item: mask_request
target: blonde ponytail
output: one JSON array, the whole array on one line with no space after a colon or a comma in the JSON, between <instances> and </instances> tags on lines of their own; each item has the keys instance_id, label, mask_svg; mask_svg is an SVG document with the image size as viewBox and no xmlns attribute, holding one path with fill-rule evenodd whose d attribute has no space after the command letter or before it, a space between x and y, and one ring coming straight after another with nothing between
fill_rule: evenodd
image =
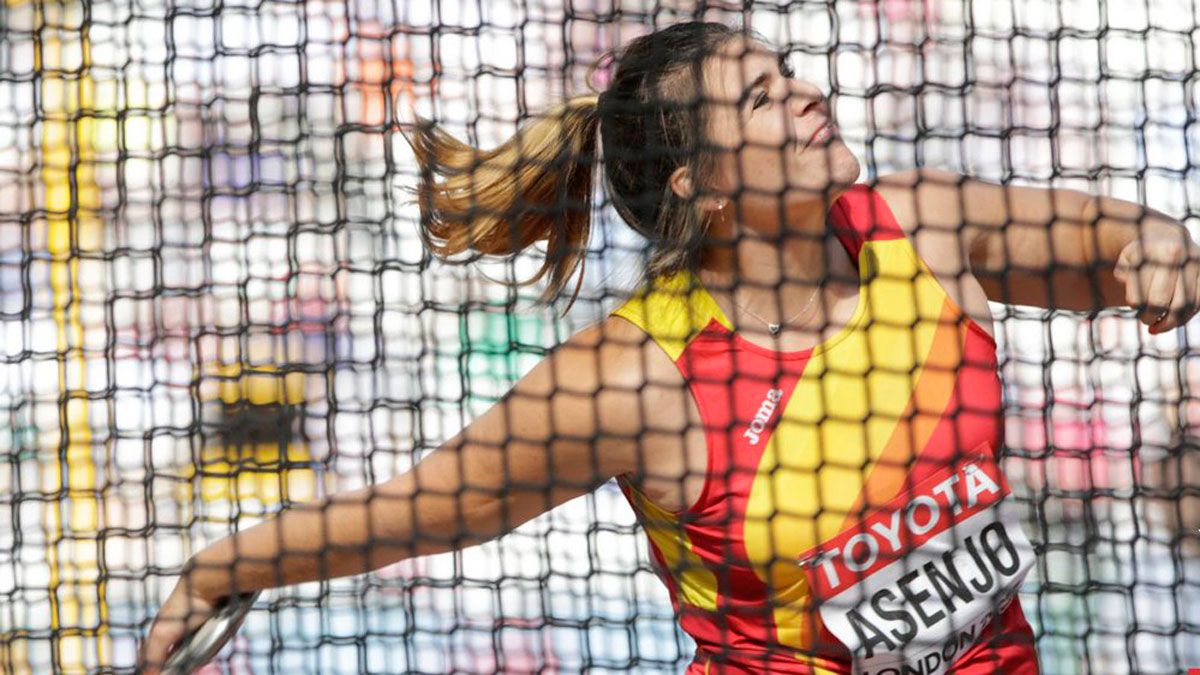
<instances>
[{"instance_id":1,"label":"blonde ponytail","mask_svg":"<svg viewBox=\"0 0 1200 675\"><path fill-rule=\"evenodd\" d=\"M561 292L576 267L582 268L568 308L579 294L590 226L593 166L595 161L598 95L584 95L564 101L521 129L505 143L489 151L480 151L457 140L427 120L418 117L414 134L404 133L422 169L416 193L421 212L420 233L426 247L443 259L469 249L490 255L514 255L540 240L547 240L546 260L536 275L518 285L531 285L549 273L549 285L537 301L548 302Z\"/></svg>"}]
</instances>

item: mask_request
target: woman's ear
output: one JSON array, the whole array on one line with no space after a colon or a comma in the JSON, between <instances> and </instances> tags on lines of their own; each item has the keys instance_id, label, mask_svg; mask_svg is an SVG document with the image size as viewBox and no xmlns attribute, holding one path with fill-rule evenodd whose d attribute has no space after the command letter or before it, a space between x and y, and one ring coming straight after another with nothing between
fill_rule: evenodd
<instances>
[{"instance_id":1,"label":"woman's ear","mask_svg":"<svg viewBox=\"0 0 1200 675\"><path fill-rule=\"evenodd\" d=\"M684 165L671 172L669 180L672 191L683 200L691 200L695 192L690 169ZM726 207L727 200L714 196L702 196L694 199L703 211L718 211Z\"/></svg>"}]
</instances>

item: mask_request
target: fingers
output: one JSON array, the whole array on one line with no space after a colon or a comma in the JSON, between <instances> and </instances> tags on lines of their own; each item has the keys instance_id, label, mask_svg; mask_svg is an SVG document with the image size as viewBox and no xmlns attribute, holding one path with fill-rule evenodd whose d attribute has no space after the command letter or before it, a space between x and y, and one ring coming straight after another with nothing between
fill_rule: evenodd
<instances>
[{"instance_id":1,"label":"fingers","mask_svg":"<svg viewBox=\"0 0 1200 675\"><path fill-rule=\"evenodd\" d=\"M163 604L151 626L150 630L142 644L138 659L139 663L138 672L147 675L158 675L173 652L186 636L200 627L212 613L212 606L201 600L190 596L184 590L182 581Z\"/></svg>"},{"instance_id":2,"label":"fingers","mask_svg":"<svg viewBox=\"0 0 1200 675\"><path fill-rule=\"evenodd\" d=\"M1123 248L1114 264L1114 276L1120 281L1128 285L1130 278L1138 279L1138 274L1142 268L1142 259L1140 242L1135 241Z\"/></svg>"},{"instance_id":3,"label":"fingers","mask_svg":"<svg viewBox=\"0 0 1200 675\"><path fill-rule=\"evenodd\" d=\"M1158 327L1157 333L1168 329L1172 313L1178 315L1190 300L1183 280L1185 265L1170 265L1147 256L1140 246L1136 241L1121 252L1114 270L1114 276L1125 283L1126 301L1129 306L1136 308L1138 320L1151 328Z\"/></svg>"},{"instance_id":4,"label":"fingers","mask_svg":"<svg viewBox=\"0 0 1200 675\"><path fill-rule=\"evenodd\" d=\"M1200 309L1200 264L1193 258L1183 265L1181 270L1175 274L1175 284L1167 315L1152 325L1150 332L1155 335L1185 325Z\"/></svg>"},{"instance_id":5,"label":"fingers","mask_svg":"<svg viewBox=\"0 0 1200 675\"><path fill-rule=\"evenodd\" d=\"M143 643L139 657L138 671L144 675L159 675L166 661L173 649L185 635L185 626L182 621L172 620L164 620L160 613Z\"/></svg>"},{"instance_id":6,"label":"fingers","mask_svg":"<svg viewBox=\"0 0 1200 675\"><path fill-rule=\"evenodd\" d=\"M1150 334L1158 334L1171 330L1181 325L1187 318L1188 308L1191 303L1187 289L1186 274L1176 272L1172 275L1175 280L1172 296L1167 305L1168 309L1158 316L1162 316L1150 326Z\"/></svg>"},{"instance_id":7,"label":"fingers","mask_svg":"<svg viewBox=\"0 0 1200 675\"><path fill-rule=\"evenodd\" d=\"M1149 326L1153 326L1169 316L1176 287L1176 283L1181 271L1158 264L1149 264L1149 282L1147 286L1147 293L1144 306L1139 313L1141 320Z\"/></svg>"},{"instance_id":8,"label":"fingers","mask_svg":"<svg viewBox=\"0 0 1200 675\"><path fill-rule=\"evenodd\" d=\"M1185 300L1180 313L1176 321L1176 326L1184 326L1200 309L1200 259L1198 255L1200 251L1193 243L1189 248L1188 258L1183 267L1182 277L1183 285L1182 294Z\"/></svg>"},{"instance_id":9,"label":"fingers","mask_svg":"<svg viewBox=\"0 0 1200 675\"><path fill-rule=\"evenodd\" d=\"M1185 325L1200 309L1200 248L1184 231L1177 232L1159 233L1147 240L1134 240L1123 248L1114 264L1113 276L1125 286L1125 297L1128 305L1136 309L1138 320L1150 327L1153 335Z\"/></svg>"},{"instance_id":10,"label":"fingers","mask_svg":"<svg viewBox=\"0 0 1200 675\"><path fill-rule=\"evenodd\" d=\"M1141 265L1133 267L1118 268L1118 270L1125 269L1117 275L1125 284L1125 297L1127 305L1134 308L1144 308L1144 289L1148 289L1148 283L1151 279ZM1145 321L1144 310L1139 310L1138 319Z\"/></svg>"}]
</instances>

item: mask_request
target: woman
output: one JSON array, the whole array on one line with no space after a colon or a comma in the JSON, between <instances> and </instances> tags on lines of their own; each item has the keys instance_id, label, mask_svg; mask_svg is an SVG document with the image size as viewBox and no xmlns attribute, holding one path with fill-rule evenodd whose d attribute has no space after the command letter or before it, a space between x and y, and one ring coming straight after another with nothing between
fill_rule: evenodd
<instances>
[{"instance_id":1,"label":"woman","mask_svg":"<svg viewBox=\"0 0 1200 675\"><path fill-rule=\"evenodd\" d=\"M642 290L601 322L574 334L520 380L503 400L403 476L299 508L213 545L193 557L150 631L142 652L151 674L173 644L230 593L366 572L411 556L448 551L491 539L615 476L645 527L657 567L697 651L689 672L900 673L905 665L927 672L1037 672L1033 635L1013 595L1033 562L1028 541L1012 520L997 460L1003 430L989 300L1084 311L1131 304L1155 333L1180 325L1197 310L1198 250L1179 223L1141 206L1066 190L1005 188L934 170L884 176L873 188L856 183L861 165L839 138L820 90L785 71L778 54L737 28L686 22L634 40L621 52L611 85L603 94L569 99L499 148L480 155L441 132L424 130L409 139L426 171L421 185L422 235L434 252L511 254L546 239L550 296L564 289L586 249L592 165L601 153L611 199L623 218L654 244Z\"/></svg>"}]
</instances>

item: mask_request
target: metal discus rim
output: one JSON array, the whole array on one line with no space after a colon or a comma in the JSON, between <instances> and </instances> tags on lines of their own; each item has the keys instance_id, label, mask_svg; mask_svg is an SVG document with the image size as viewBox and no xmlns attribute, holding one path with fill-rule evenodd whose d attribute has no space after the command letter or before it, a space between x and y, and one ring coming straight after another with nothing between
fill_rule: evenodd
<instances>
[{"instance_id":1,"label":"metal discus rim","mask_svg":"<svg viewBox=\"0 0 1200 675\"><path fill-rule=\"evenodd\" d=\"M162 675L188 675L211 660L237 631L242 621L260 595L261 591L233 595L215 610L213 614L197 629L185 637L168 658L162 670Z\"/></svg>"}]
</instances>

